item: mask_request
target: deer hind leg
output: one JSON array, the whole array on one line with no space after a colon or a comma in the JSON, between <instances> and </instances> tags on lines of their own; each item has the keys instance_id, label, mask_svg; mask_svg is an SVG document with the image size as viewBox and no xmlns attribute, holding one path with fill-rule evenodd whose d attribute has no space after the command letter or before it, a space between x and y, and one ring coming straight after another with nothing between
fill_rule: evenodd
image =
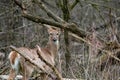
<instances>
[{"instance_id":1,"label":"deer hind leg","mask_svg":"<svg viewBox=\"0 0 120 80\"><path fill-rule=\"evenodd\" d=\"M8 80L14 80L19 71L19 61L18 64L12 65L12 68L11 68Z\"/></svg>"},{"instance_id":2,"label":"deer hind leg","mask_svg":"<svg viewBox=\"0 0 120 80\"><path fill-rule=\"evenodd\" d=\"M32 70L31 72L26 70L23 71L25 72L21 75L23 76L22 80L29 80L32 73Z\"/></svg>"},{"instance_id":3,"label":"deer hind leg","mask_svg":"<svg viewBox=\"0 0 120 80\"><path fill-rule=\"evenodd\" d=\"M22 68L22 76L23 76L22 80L29 80L29 79L31 75L34 70L33 66L28 62L26 62L21 66Z\"/></svg>"},{"instance_id":4,"label":"deer hind leg","mask_svg":"<svg viewBox=\"0 0 120 80\"><path fill-rule=\"evenodd\" d=\"M16 76L17 75L15 70L11 68L8 80L14 80Z\"/></svg>"},{"instance_id":5,"label":"deer hind leg","mask_svg":"<svg viewBox=\"0 0 120 80\"><path fill-rule=\"evenodd\" d=\"M25 69L22 75L23 76L22 80L29 80L29 79L31 75L31 73L30 73L26 70Z\"/></svg>"},{"instance_id":6,"label":"deer hind leg","mask_svg":"<svg viewBox=\"0 0 120 80\"><path fill-rule=\"evenodd\" d=\"M21 76L23 76L22 80L29 80L29 76L25 75L28 73L25 73Z\"/></svg>"},{"instance_id":7,"label":"deer hind leg","mask_svg":"<svg viewBox=\"0 0 120 80\"><path fill-rule=\"evenodd\" d=\"M20 64L19 63L19 56L16 52L12 51L9 55L10 65L11 63L11 68L8 80L14 80L16 76L19 71Z\"/></svg>"}]
</instances>

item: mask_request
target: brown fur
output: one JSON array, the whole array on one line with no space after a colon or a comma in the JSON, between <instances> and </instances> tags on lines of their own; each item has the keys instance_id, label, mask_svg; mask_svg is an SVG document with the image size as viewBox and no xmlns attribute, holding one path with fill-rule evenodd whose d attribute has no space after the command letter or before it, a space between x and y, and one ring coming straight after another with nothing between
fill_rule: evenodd
<instances>
[{"instance_id":1,"label":"brown fur","mask_svg":"<svg viewBox=\"0 0 120 80\"><path fill-rule=\"evenodd\" d=\"M14 51L11 53L14 53L10 56L11 60L12 61L10 61L13 65L15 62L16 57L18 57L18 54Z\"/></svg>"},{"instance_id":2,"label":"brown fur","mask_svg":"<svg viewBox=\"0 0 120 80\"><path fill-rule=\"evenodd\" d=\"M49 28L48 31L49 35L49 39L48 43L45 48L41 48L41 51L44 53L41 53L41 56L47 61L51 64L54 65L55 63L54 59L57 53L59 44L56 44L53 39L57 39L55 40L59 41L59 33L58 35L59 31L57 30L55 30L51 28ZM33 65L28 62L26 62L24 58L19 55L15 51L11 51L13 52L9 55L10 62L11 64L15 64L16 57L17 59L19 56L20 60L20 68L21 66L22 70L19 71L22 73L23 79L21 80L28 80L34 69L35 69ZM44 68L46 70L50 71L50 68L43 62L39 59L38 59L37 50L36 48L34 49L27 48L23 47L19 48L18 49L23 53L27 56L28 56L32 59L34 59L38 60L39 64L38 62L38 64ZM15 69L11 68L11 69L8 80L13 80L16 76L17 74ZM42 80L47 80L46 76L48 76L47 75L45 76L46 75L42 76ZM52 36L51 34L52 32Z\"/></svg>"}]
</instances>

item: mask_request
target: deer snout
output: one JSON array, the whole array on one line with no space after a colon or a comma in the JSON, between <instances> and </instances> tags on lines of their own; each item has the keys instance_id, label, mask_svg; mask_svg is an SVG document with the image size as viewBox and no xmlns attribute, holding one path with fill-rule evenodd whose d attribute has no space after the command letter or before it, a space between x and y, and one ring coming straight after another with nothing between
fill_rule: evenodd
<instances>
[{"instance_id":1,"label":"deer snout","mask_svg":"<svg viewBox=\"0 0 120 80\"><path fill-rule=\"evenodd\" d=\"M53 38L53 42L56 42L58 40L55 38Z\"/></svg>"}]
</instances>

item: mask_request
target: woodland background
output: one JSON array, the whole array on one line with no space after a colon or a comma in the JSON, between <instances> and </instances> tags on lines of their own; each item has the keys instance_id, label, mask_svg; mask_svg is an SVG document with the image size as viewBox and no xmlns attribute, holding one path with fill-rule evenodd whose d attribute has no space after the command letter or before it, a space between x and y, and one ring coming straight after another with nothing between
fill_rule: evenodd
<instances>
[{"instance_id":1,"label":"woodland background","mask_svg":"<svg viewBox=\"0 0 120 80\"><path fill-rule=\"evenodd\" d=\"M74 78L79 78L85 80L120 80L120 43L119 45L120 39L120 35L119 37L120 31L120 0L40 0L44 5L56 15L63 19L64 20L69 23L73 23L83 32L78 38L69 34L67 36L67 33L72 31L67 30L66 28L64 32L63 31L60 37L60 45L59 54L56 59L56 65L60 64L59 63L58 60L58 56L60 57L61 65L59 65L61 68L61 72L63 77ZM17 6L13 0L0 0L0 62L0 74L8 74L10 65L8 59L8 55L11 50L8 46L13 45L17 47L21 47L22 46L27 47L34 48L37 44L43 47L45 46L48 40L48 34L46 28L41 23L37 23L27 19L23 17L22 12L22 11L19 6ZM46 12L42 10L34 0L21 0L25 5L29 14L31 14L34 16L38 16L48 20L55 21L50 17L48 16ZM78 35L78 32L77 34L74 35Z\"/></svg>"}]
</instances>

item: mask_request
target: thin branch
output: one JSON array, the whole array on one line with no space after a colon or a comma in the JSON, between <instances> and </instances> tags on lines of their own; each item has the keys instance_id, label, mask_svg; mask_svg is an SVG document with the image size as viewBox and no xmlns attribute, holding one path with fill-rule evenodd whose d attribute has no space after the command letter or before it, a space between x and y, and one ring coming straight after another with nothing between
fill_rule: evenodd
<instances>
[{"instance_id":1,"label":"thin branch","mask_svg":"<svg viewBox=\"0 0 120 80\"><path fill-rule=\"evenodd\" d=\"M10 67L7 66L5 67L0 71L0 75L4 74L6 74L4 73L8 71Z\"/></svg>"},{"instance_id":2,"label":"thin branch","mask_svg":"<svg viewBox=\"0 0 120 80\"><path fill-rule=\"evenodd\" d=\"M86 3L96 6L100 6L106 8L118 11L120 11L120 9L114 7L108 6L104 4L100 4L95 2L93 2L89 0L85 0Z\"/></svg>"},{"instance_id":3,"label":"thin branch","mask_svg":"<svg viewBox=\"0 0 120 80\"><path fill-rule=\"evenodd\" d=\"M49 1L43 0L40 1L42 2L46 5L47 5L53 9L56 9L56 7L48 2Z\"/></svg>"},{"instance_id":4,"label":"thin branch","mask_svg":"<svg viewBox=\"0 0 120 80\"><path fill-rule=\"evenodd\" d=\"M63 4L62 0L56 0L56 5L61 8L63 5Z\"/></svg>"},{"instance_id":5,"label":"thin branch","mask_svg":"<svg viewBox=\"0 0 120 80\"><path fill-rule=\"evenodd\" d=\"M42 2L43 1L34 0L33 2L37 4L38 4L39 7L46 12L48 16L53 18L55 21L65 23L65 21L59 17L57 16L45 6Z\"/></svg>"},{"instance_id":6,"label":"thin branch","mask_svg":"<svg viewBox=\"0 0 120 80\"><path fill-rule=\"evenodd\" d=\"M95 30L99 30L102 29L107 28L107 25L110 24L110 20L109 22L104 23L101 25L95 28ZM116 19L111 22L114 23L120 20L120 17L116 18Z\"/></svg>"},{"instance_id":7,"label":"thin branch","mask_svg":"<svg viewBox=\"0 0 120 80\"><path fill-rule=\"evenodd\" d=\"M100 49L102 48L96 48L99 50L108 54L103 54L105 55L100 57L101 60L103 56L105 60L106 58L107 60L107 56L106 55L110 56L116 60L120 62L120 59L117 57L113 55L117 53L112 53L111 51ZM72 33L70 33L70 35L86 43L89 45L92 45L90 46L94 47L91 43L84 39ZM101 62L103 62L102 60ZM100 60L99 59L99 61L100 61Z\"/></svg>"},{"instance_id":8,"label":"thin branch","mask_svg":"<svg viewBox=\"0 0 120 80\"><path fill-rule=\"evenodd\" d=\"M23 3L17 0L14 0L15 3L22 9L23 13L26 13L26 6L25 8L24 4L21 4Z\"/></svg>"},{"instance_id":9,"label":"thin branch","mask_svg":"<svg viewBox=\"0 0 120 80\"><path fill-rule=\"evenodd\" d=\"M71 6L70 5L70 10L74 10L73 9L77 4L79 1L80 0L75 0Z\"/></svg>"}]
</instances>

